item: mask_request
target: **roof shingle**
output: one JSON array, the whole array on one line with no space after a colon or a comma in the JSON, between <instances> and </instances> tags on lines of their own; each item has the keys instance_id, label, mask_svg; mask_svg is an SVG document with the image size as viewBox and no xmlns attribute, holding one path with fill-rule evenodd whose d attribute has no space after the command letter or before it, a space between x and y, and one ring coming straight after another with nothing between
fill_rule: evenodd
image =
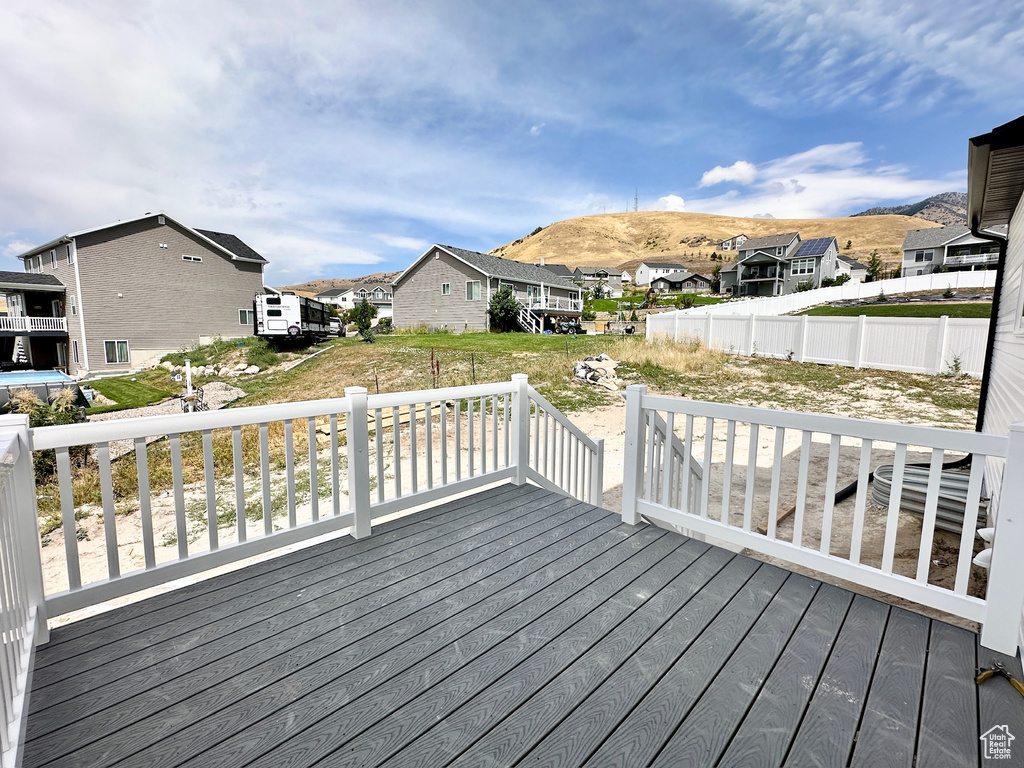
<instances>
[{"instance_id":1,"label":"roof shingle","mask_svg":"<svg viewBox=\"0 0 1024 768\"><path fill-rule=\"evenodd\" d=\"M537 284L544 284L578 290L578 286L564 279L560 279L544 267L505 259L448 245L438 244L438 246L466 262L488 276Z\"/></svg>"}]
</instances>

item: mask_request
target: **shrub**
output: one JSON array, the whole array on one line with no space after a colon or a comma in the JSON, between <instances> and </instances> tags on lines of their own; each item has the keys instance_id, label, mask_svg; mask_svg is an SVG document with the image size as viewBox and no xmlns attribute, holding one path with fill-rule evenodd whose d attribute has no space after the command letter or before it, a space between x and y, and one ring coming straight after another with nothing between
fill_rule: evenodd
<instances>
[{"instance_id":1,"label":"shrub","mask_svg":"<svg viewBox=\"0 0 1024 768\"><path fill-rule=\"evenodd\" d=\"M13 391L8 407L12 413L28 414L30 427L72 424L85 420L82 410L75 405L75 395L73 390L61 389L49 403L41 400L28 387ZM34 467L37 480L43 480L56 472L56 451L52 450L35 451L33 458ZM88 456L88 445L70 447L69 453L73 466L83 466Z\"/></svg>"},{"instance_id":2,"label":"shrub","mask_svg":"<svg viewBox=\"0 0 1024 768\"><path fill-rule=\"evenodd\" d=\"M393 329L394 331L392 318L388 317L384 317L379 320L377 326L377 333L386 335L392 333Z\"/></svg>"},{"instance_id":3,"label":"shrub","mask_svg":"<svg viewBox=\"0 0 1024 768\"><path fill-rule=\"evenodd\" d=\"M374 339L374 335L371 329L372 320L377 316L378 312L377 308L369 303L365 298L358 305L351 310L352 321L356 324L359 335L368 343L373 343Z\"/></svg>"},{"instance_id":4,"label":"shrub","mask_svg":"<svg viewBox=\"0 0 1024 768\"><path fill-rule=\"evenodd\" d=\"M518 315L520 306L511 287L503 285L491 298L488 308L488 313L493 328L501 332L514 331L518 326Z\"/></svg>"},{"instance_id":5,"label":"shrub","mask_svg":"<svg viewBox=\"0 0 1024 768\"><path fill-rule=\"evenodd\" d=\"M808 280L806 281L801 281L797 284L796 288L796 292L805 292L814 289L814 283Z\"/></svg>"},{"instance_id":6,"label":"shrub","mask_svg":"<svg viewBox=\"0 0 1024 768\"><path fill-rule=\"evenodd\" d=\"M262 337L253 336L246 339L246 352L245 356L246 362L250 365L256 365L263 369L271 367L280 362L280 357L271 345L268 340Z\"/></svg>"}]
</instances>

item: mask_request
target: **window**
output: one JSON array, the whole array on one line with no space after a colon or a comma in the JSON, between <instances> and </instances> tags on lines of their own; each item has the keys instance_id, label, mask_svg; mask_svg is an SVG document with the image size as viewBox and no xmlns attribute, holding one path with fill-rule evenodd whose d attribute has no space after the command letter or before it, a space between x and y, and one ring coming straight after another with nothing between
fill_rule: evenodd
<instances>
[{"instance_id":1,"label":"window","mask_svg":"<svg viewBox=\"0 0 1024 768\"><path fill-rule=\"evenodd\" d=\"M239 309L239 325L253 325L254 321L254 313L252 309Z\"/></svg>"},{"instance_id":2,"label":"window","mask_svg":"<svg viewBox=\"0 0 1024 768\"><path fill-rule=\"evenodd\" d=\"M278 305L282 304L280 296L272 296L266 298L266 305Z\"/></svg>"},{"instance_id":3,"label":"window","mask_svg":"<svg viewBox=\"0 0 1024 768\"><path fill-rule=\"evenodd\" d=\"M55 249L50 249L50 256L51 268L56 270L57 264L57 255Z\"/></svg>"},{"instance_id":4,"label":"window","mask_svg":"<svg viewBox=\"0 0 1024 768\"><path fill-rule=\"evenodd\" d=\"M192 262L202 262L203 260L201 256L182 255L182 260Z\"/></svg>"},{"instance_id":5,"label":"window","mask_svg":"<svg viewBox=\"0 0 1024 768\"><path fill-rule=\"evenodd\" d=\"M794 260L792 263L791 274L796 275L805 275L814 273L814 258L810 259L804 259Z\"/></svg>"},{"instance_id":6,"label":"window","mask_svg":"<svg viewBox=\"0 0 1024 768\"><path fill-rule=\"evenodd\" d=\"M782 256L784 250L782 247L778 247L776 253L776 255Z\"/></svg>"},{"instance_id":7,"label":"window","mask_svg":"<svg viewBox=\"0 0 1024 768\"><path fill-rule=\"evenodd\" d=\"M77 300L75 294L69 294L68 297L67 306L68 310L72 316L77 315Z\"/></svg>"},{"instance_id":8,"label":"window","mask_svg":"<svg viewBox=\"0 0 1024 768\"><path fill-rule=\"evenodd\" d=\"M283 317L283 311L279 309L267 309L267 317Z\"/></svg>"},{"instance_id":9,"label":"window","mask_svg":"<svg viewBox=\"0 0 1024 768\"><path fill-rule=\"evenodd\" d=\"M79 346L77 340L72 340L72 358L75 363L79 363Z\"/></svg>"},{"instance_id":10,"label":"window","mask_svg":"<svg viewBox=\"0 0 1024 768\"><path fill-rule=\"evenodd\" d=\"M106 364L129 363L129 351L128 342L124 340L119 340L115 341L104 341Z\"/></svg>"},{"instance_id":11,"label":"window","mask_svg":"<svg viewBox=\"0 0 1024 768\"><path fill-rule=\"evenodd\" d=\"M915 251L915 262L933 261L933 251Z\"/></svg>"},{"instance_id":12,"label":"window","mask_svg":"<svg viewBox=\"0 0 1024 768\"><path fill-rule=\"evenodd\" d=\"M470 301L478 301L481 297L481 283L478 279L477 281L466 281L466 299Z\"/></svg>"},{"instance_id":13,"label":"window","mask_svg":"<svg viewBox=\"0 0 1024 768\"><path fill-rule=\"evenodd\" d=\"M66 246L66 260L69 265L74 263L74 253L71 243Z\"/></svg>"}]
</instances>

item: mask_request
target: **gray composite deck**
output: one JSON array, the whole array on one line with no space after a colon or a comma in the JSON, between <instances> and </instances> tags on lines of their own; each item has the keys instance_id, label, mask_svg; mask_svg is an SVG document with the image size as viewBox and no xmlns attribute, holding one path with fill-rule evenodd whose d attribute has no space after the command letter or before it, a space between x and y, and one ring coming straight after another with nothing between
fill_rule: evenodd
<instances>
[{"instance_id":1,"label":"gray composite deck","mask_svg":"<svg viewBox=\"0 0 1024 768\"><path fill-rule=\"evenodd\" d=\"M1023 739L1016 757L1024 757L1024 709L1021 698L1002 678L975 686L975 667L995 656L978 648L976 634L651 526L626 526L613 513L537 489L506 485L378 526L367 539L339 538L57 629L36 657L25 766L427 766L770 766L979 766L980 732L1003 723Z\"/></svg>"}]
</instances>

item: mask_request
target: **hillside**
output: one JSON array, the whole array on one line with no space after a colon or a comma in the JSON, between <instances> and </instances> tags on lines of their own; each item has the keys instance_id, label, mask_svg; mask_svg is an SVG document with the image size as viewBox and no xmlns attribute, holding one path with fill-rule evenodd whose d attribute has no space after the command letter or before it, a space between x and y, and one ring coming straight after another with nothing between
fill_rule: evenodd
<instances>
[{"instance_id":1,"label":"hillside","mask_svg":"<svg viewBox=\"0 0 1024 768\"><path fill-rule=\"evenodd\" d=\"M299 295L310 297L325 291L338 288L349 288L356 284L377 283L389 284L402 273L397 272L380 272L356 278L325 278L312 280L305 283L287 286L275 286L278 290L294 292Z\"/></svg>"},{"instance_id":2,"label":"hillside","mask_svg":"<svg viewBox=\"0 0 1024 768\"><path fill-rule=\"evenodd\" d=\"M877 207L852 215L856 216L897 215L913 216L935 222L945 226L954 225L966 225L966 211L967 197L966 193L954 192L949 192L933 196L917 202L901 206L889 207Z\"/></svg>"},{"instance_id":3,"label":"hillside","mask_svg":"<svg viewBox=\"0 0 1024 768\"><path fill-rule=\"evenodd\" d=\"M908 230L940 226L924 219L898 215L863 216L828 219L754 219L684 212L630 212L579 217L558 222L526 237L492 250L491 254L527 263L565 264L571 268L583 265L618 267L632 272L641 261L677 262L698 273L707 273L711 268L715 242L742 233L755 238L790 231L799 231L804 239L834 235L838 240L841 254L866 261L872 251L877 251L888 264L895 266L900 258L900 246ZM852 248L844 248L849 239Z\"/></svg>"}]
</instances>

